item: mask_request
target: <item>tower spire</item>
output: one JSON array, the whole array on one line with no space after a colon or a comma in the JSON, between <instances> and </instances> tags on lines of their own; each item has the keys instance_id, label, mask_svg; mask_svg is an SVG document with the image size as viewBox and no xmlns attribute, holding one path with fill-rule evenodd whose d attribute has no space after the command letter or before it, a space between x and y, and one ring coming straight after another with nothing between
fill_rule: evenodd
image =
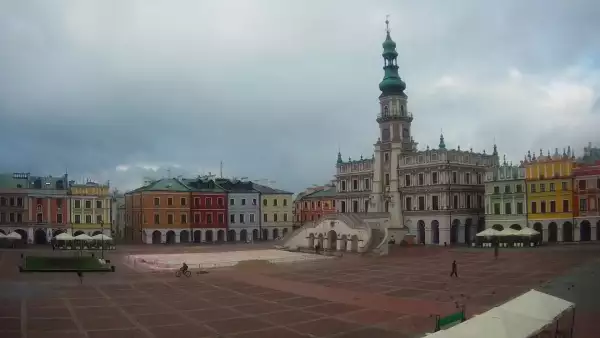
<instances>
[{"instance_id":1,"label":"tower spire","mask_svg":"<svg viewBox=\"0 0 600 338\"><path fill-rule=\"evenodd\" d=\"M444 140L443 131L441 131L440 138L439 147L438 145L439 149L446 149L445 141Z\"/></svg>"},{"instance_id":2,"label":"tower spire","mask_svg":"<svg viewBox=\"0 0 600 338\"><path fill-rule=\"evenodd\" d=\"M381 96L396 95L406 96L404 92L406 88L406 84L400 77L398 73L397 57L396 44L392 39L390 34L389 15L386 15L386 38L382 45L383 49L382 55L384 59L384 79L380 82L379 87L382 93Z\"/></svg>"}]
</instances>

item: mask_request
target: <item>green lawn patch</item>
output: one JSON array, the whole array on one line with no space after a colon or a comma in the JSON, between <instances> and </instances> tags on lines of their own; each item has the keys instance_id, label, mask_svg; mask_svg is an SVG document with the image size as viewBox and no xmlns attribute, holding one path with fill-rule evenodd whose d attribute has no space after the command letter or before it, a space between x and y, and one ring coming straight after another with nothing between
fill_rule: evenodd
<instances>
[{"instance_id":1,"label":"green lawn patch","mask_svg":"<svg viewBox=\"0 0 600 338\"><path fill-rule=\"evenodd\" d=\"M108 264L102 264L97 258L89 257L78 257L36 256L29 256L24 258L24 265L19 268L21 272L90 272L111 272L114 268Z\"/></svg>"}]
</instances>

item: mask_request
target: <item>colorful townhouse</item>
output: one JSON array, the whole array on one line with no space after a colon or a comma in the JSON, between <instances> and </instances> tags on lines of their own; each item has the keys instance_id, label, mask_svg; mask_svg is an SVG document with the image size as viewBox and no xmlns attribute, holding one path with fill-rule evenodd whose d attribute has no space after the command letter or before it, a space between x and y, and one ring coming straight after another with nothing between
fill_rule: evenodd
<instances>
[{"instance_id":1,"label":"colorful townhouse","mask_svg":"<svg viewBox=\"0 0 600 338\"><path fill-rule=\"evenodd\" d=\"M324 186L322 187L316 187L316 189L307 193L296 199L295 206L297 222L303 224L306 222L313 222L318 220L325 215L329 214L336 213L336 205L337 191L335 186Z\"/></svg>"},{"instance_id":2,"label":"colorful townhouse","mask_svg":"<svg viewBox=\"0 0 600 338\"><path fill-rule=\"evenodd\" d=\"M214 181L227 192L228 214L228 224L227 241L239 241L242 237L247 239L250 233L253 238L257 238L268 239L268 233L261 233L260 224L260 213L259 192L255 190L252 182L229 179L223 179L219 178Z\"/></svg>"},{"instance_id":3,"label":"colorful townhouse","mask_svg":"<svg viewBox=\"0 0 600 338\"><path fill-rule=\"evenodd\" d=\"M190 207L192 240L194 243L213 242L220 231L227 231L227 225L228 206L227 201L227 193L223 188L216 184L214 180L199 178L195 179L186 179L182 180L190 189L191 203ZM180 242L186 242L185 236L180 237Z\"/></svg>"},{"instance_id":4,"label":"colorful townhouse","mask_svg":"<svg viewBox=\"0 0 600 338\"><path fill-rule=\"evenodd\" d=\"M293 193L257 184L253 185L254 190L258 191L260 195L260 215L262 215L260 226L263 239L276 239L285 236L288 232L292 230L293 216L293 203L292 199Z\"/></svg>"},{"instance_id":5,"label":"colorful townhouse","mask_svg":"<svg viewBox=\"0 0 600 338\"><path fill-rule=\"evenodd\" d=\"M487 227L491 227L497 230L503 230L507 228L518 230L527 226L527 212L526 187L525 177L526 175L526 169L521 166L514 166L507 163L505 159L500 166L490 168L486 173L484 181L485 187L485 218Z\"/></svg>"},{"instance_id":6,"label":"colorful townhouse","mask_svg":"<svg viewBox=\"0 0 600 338\"><path fill-rule=\"evenodd\" d=\"M7 173L5 174L0 174L0 233L7 234L14 231L19 232L25 241L29 238L33 238L33 230L30 226L29 217L29 201L28 197L29 173Z\"/></svg>"},{"instance_id":7,"label":"colorful townhouse","mask_svg":"<svg viewBox=\"0 0 600 338\"><path fill-rule=\"evenodd\" d=\"M574 209L576 230L576 240L583 241L593 241L600 240L600 160L590 164L580 164L573 170L574 180L574 199L576 206Z\"/></svg>"},{"instance_id":8,"label":"colorful townhouse","mask_svg":"<svg viewBox=\"0 0 600 338\"><path fill-rule=\"evenodd\" d=\"M108 184L100 184L95 182L77 183L69 181L69 196L68 203L70 211L70 217L69 232L74 236L81 234L85 234L92 236L99 234L104 234L108 236L113 236L112 229L111 212L111 198Z\"/></svg>"},{"instance_id":9,"label":"colorful townhouse","mask_svg":"<svg viewBox=\"0 0 600 338\"><path fill-rule=\"evenodd\" d=\"M549 151L545 157L540 149L540 156L532 155L530 151L523 162L526 172L528 215L528 225L543 234L543 241L552 242L570 242L576 240L574 207L576 208L573 198L573 170L575 166L575 157L569 146L567 151L563 150L561 155L557 148L552 156Z\"/></svg>"}]
</instances>

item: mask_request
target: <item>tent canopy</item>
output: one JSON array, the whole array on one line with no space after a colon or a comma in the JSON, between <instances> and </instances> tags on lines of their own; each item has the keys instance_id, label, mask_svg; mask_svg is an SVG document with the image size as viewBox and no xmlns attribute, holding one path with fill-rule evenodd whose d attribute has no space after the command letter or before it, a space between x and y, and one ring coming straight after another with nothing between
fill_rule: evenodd
<instances>
[{"instance_id":1,"label":"tent canopy","mask_svg":"<svg viewBox=\"0 0 600 338\"><path fill-rule=\"evenodd\" d=\"M59 240L65 241L74 240L74 237L67 233L61 233L54 237L54 239Z\"/></svg>"},{"instance_id":2,"label":"tent canopy","mask_svg":"<svg viewBox=\"0 0 600 338\"><path fill-rule=\"evenodd\" d=\"M522 235L520 232L511 228L506 228L503 230L498 232L498 236L518 236Z\"/></svg>"},{"instance_id":3,"label":"tent canopy","mask_svg":"<svg viewBox=\"0 0 600 338\"><path fill-rule=\"evenodd\" d=\"M85 234L81 234L74 237L75 240L87 241L94 240L88 235Z\"/></svg>"},{"instance_id":4,"label":"tent canopy","mask_svg":"<svg viewBox=\"0 0 600 338\"><path fill-rule=\"evenodd\" d=\"M488 228L476 234L477 237L483 237L498 236L499 231L496 230L492 228Z\"/></svg>"},{"instance_id":5,"label":"tent canopy","mask_svg":"<svg viewBox=\"0 0 600 338\"><path fill-rule=\"evenodd\" d=\"M112 238L106 235L102 234L98 234L92 237L93 240L107 241L111 241L112 239Z\"/></svg>"},{"instance_id":6,"label":"tent canopy","mask_svg":"<svg viewBox=\"0 0 600 338\"><path fill-rule=\"evenodd\" d=\"M0 238L6 238L7 236L3 233L0 232Z\"/></svg>"},{"instance_id":7,"label":"tent canopy","mask_svg":"<svg viewBox=\"0 0 600 338\"><path fill-rule=\"evenodd\" d=\"M537 231L533 229L528 227L523 227L519 232L520 235L527 236L531 236L538 235L541 234Z\"/></svg>"},{"instance_id":8,"label":"tent canopy","mask_svg":"<svg viewBox=\"0 0 600 338\"><path fill-rule=\"evenodd\" d=\"M14 232L12 232L6 236L6 238L17 239L22 239L21 235L19 233L12 231Z\"/></svg>"},{"instance_id":9,"label":"tent canopy","mask_svg":"<svg viewBox=\"0 0 600 338\"><path fill-rule=\"evenodd\" d=\"M546 323L550 323L560 316L566 311L574 307L574 303L534 290L530 290L530 291L500 306L504 310L514 313L531 317L545 321Z\"/></svg>"}]
</instances>

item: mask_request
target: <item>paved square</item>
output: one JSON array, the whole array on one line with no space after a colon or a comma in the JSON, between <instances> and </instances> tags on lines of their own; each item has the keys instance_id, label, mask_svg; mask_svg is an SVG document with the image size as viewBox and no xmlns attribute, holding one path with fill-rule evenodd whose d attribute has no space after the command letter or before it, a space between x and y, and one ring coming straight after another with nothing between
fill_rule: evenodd
<instances>
[{"instance_id":1,"label":"paved square","mask_svg":"<svg viewBox=\"0 0 600 338\"><path fill-rule=\"evenodd\" d=\"M0 251L0 284L0 337L108 337L112 338L127 337L197 337L262 338L341 337L345 338L380 337L417 337L433 330L435 314L443 315L456 311L457 306L465 305L468 315L476 314L532 288L545 289L548 281L576 266L582 265L600 253L600 245L552 247L519 251L503 250L498 260L494 260L492 251L481 250L419 247L396 249L387 257L365 257L350 255L340 258L249 268L231 268L212 270L207 274L196 274L197 270L192 267L193 277L175 278L173 271L150 271L131 267L126 251L110 253L110 259L117 264L117 273L87 274L81 286L75 274L19 274L16 270L20 252ZM597 337L592 319L600 308L590 304L578 314L576 337ZM452 260L458 261L458 278L449 277ZM152 247L145 250L161 251L166 249Z\"/></svg>"}]
</instances>

